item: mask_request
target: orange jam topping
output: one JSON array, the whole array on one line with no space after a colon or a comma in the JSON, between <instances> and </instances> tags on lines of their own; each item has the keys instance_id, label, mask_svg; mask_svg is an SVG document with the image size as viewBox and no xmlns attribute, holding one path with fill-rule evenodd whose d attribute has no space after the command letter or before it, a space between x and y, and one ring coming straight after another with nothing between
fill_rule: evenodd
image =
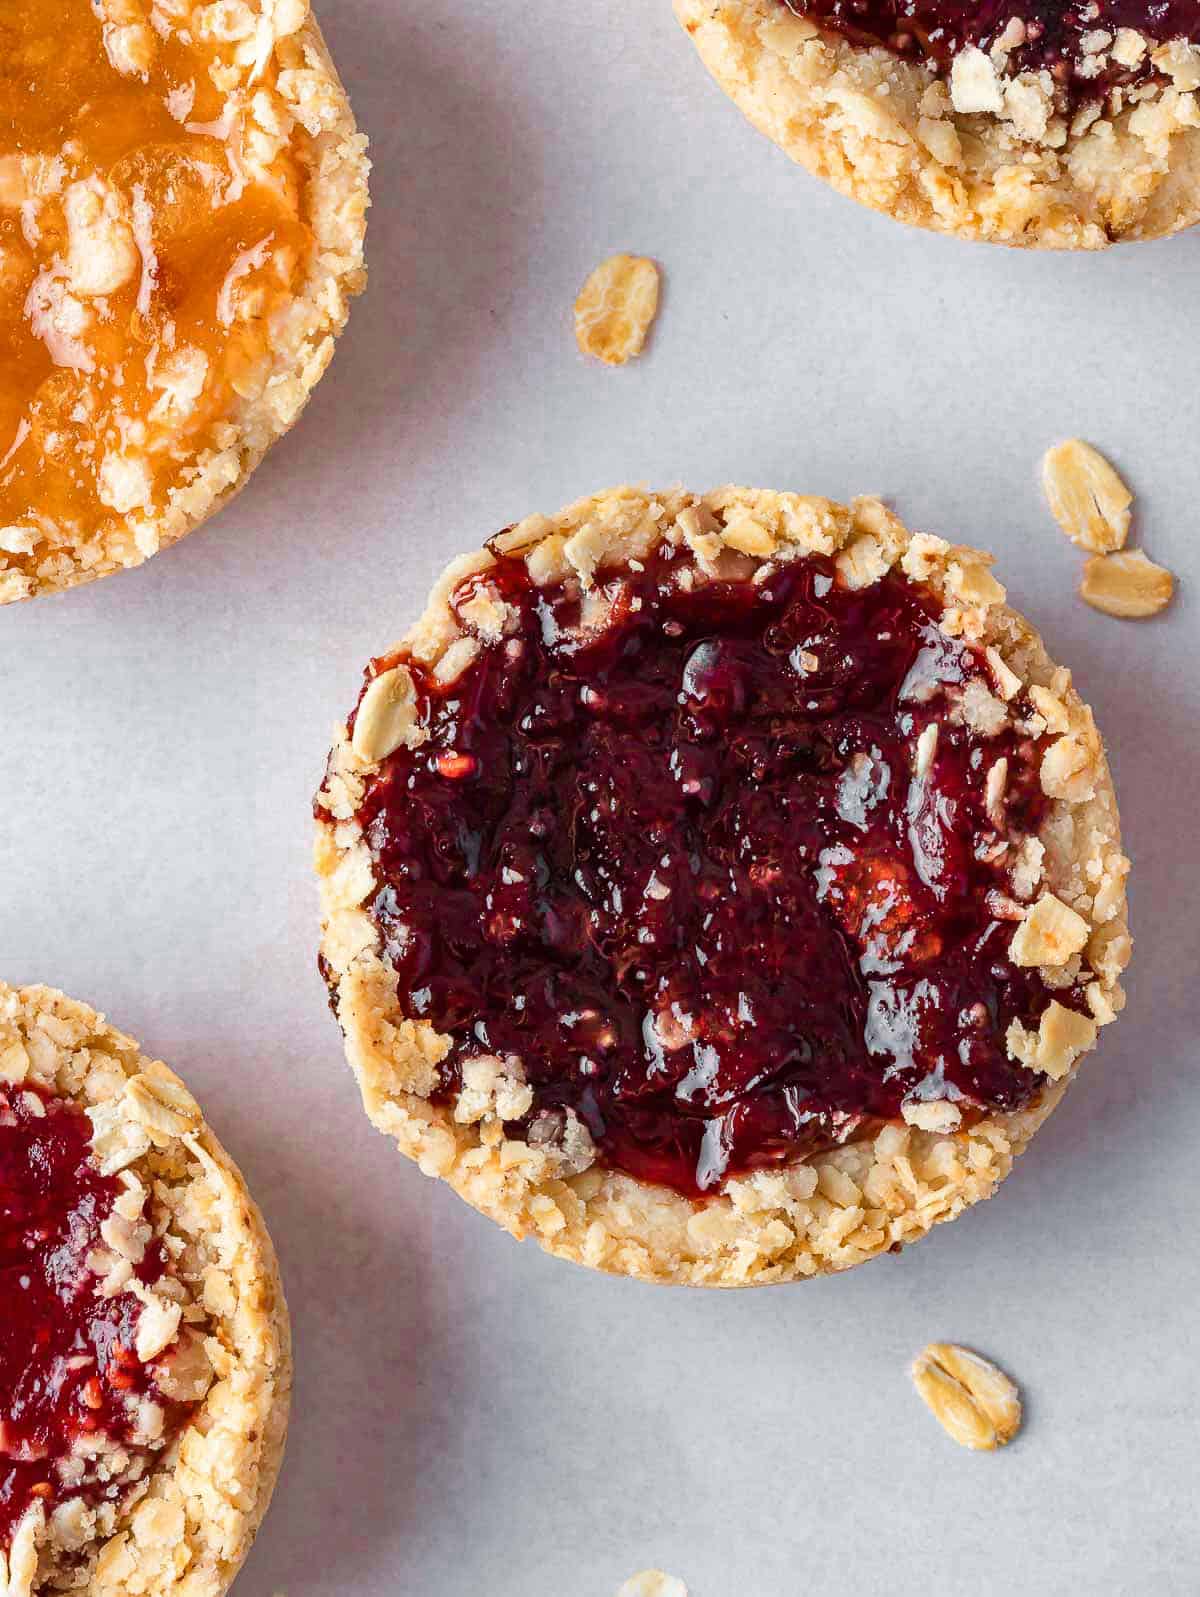
<instances>
[{"instance_id":1,"label":"orange jam topping","mask_svg":"<svg viewBox=\"0 0 1200 1597\"><path fill-rule=\"evenodd\" d=\"M305 266L310 237L300 215L304 137L279 90L270 19L240 0L108 0L2 0L0 7L0 422L0 565L31 570L60 544L102 544L107 554L129 564L156 549L172 496L192 480L202 456L234 444L240 414L261 395L270 375L273 322L286 314ZM304 15L298 0L280 0L291 11Z\"/></svg>"}]
</instances>

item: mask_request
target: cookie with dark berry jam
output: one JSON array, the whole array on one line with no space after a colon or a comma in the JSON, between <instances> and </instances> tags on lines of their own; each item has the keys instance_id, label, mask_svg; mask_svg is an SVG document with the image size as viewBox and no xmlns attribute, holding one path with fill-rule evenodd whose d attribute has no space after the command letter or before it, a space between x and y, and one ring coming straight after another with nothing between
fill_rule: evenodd
<instances>
[{"instance_id":1,"label":"cookie with dark berry jam","mask_svg":"<svg viewBox=\"0 0 1200 1597\"><path fill-rule=\"evenodd\" d=\"M286 1312L269 1241L238 1173L204 1123L200 1110L180 1080L86 1007L48 989L0 986L0 1405L0 1588L10 1597L71 1589L106 1597L120 1593L223 1592L232 1581L269 1499L282 1449L290 1381Z\"/></svg>"},{"instance_id":2,"label":"cookie with dark berry jam","mask_svg":"<svg viewBox=\"0 0 1200 1597\"><path fill-rule=\"evenodd\" d=\"M410 637L371 664L317 802L326 920L321 962L370 1113L420 1161L497 1219L587 1263L673 1279L771 1279L840 1267L906 1240L992 1190L1120 1001L1124 870L1106 765L1091 718L976 552L908 533L883 507L732 490L701 499L620 491L509 530L450 571ZM1085 858L1064 857L1060 834L1075 810L1095 819Z\"/></svg>"},{"instance_id":3,"label":"cookie with dark berry jam","mask_svg":"<svg viewBox=\"0 0 1200 1597\"><path fill-rule=\"evenodd\" d=\"M1088 249L1174 233L1200 220L1200 0L1033 0L1009 6L990 0L728 0L674 0L676 13L712 75L754 123L800 164L856 200L905 222L963 237L1025 247Z\"/></svg>"}]
</instances>

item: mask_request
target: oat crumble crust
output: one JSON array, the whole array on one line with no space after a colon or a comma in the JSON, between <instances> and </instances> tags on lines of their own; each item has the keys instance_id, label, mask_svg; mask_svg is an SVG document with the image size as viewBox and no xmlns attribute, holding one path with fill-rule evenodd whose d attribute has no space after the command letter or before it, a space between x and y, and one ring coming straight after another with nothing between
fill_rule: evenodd
<instances>
[{"instance_id":1,"label":"oat crumble crust","mask_svg":"<svg viewBox=\"0 0 1200 1597\"><path fill-rule=\"evenodd\" d=\"M7 1559L0 1551L0 1592L12 1597L72 1591L99 1597L219 1597L227 1591L249 1550L274 1488L284 1448L292 1377L289 1322L272 1243L239 1172L212 1133L187 1089L164 1064L144 1058L133 1040L115 1030L91 1008L45 986L13 988L0 982L0 1080L40 1086L76 1103L93 1121L93 1151L105 1171L135 1175L149 1191L147 1211L174 1261L174 1276L186 1291L181 1320L202 1338L178 1372L179 1396L198 1402L190 1421L119 1505L99 1504L63 1546L54 1527L22 1519Z\"/></svg>"},{"instance_id":2,"label":"oat crumble crust","mask_svg":"<svg viewBox=\"0 0 1200 1597\"><path fill-rule=\"evenodd\" d=\"M91 94L107 94L96 75L108 69L114 94L123 95L122 158L111 172L102 114L94 153L74 134L56 155L34 138L32 153L0 154L0 291L18 294L10 309L0 308L50 375L33 399L62 383L70 406L42 421L11 394L0 445L0 605L63 589L137 565L197 527L239 491L270 445L293 425L329 361L353 297L366 285L363 255L369 162L348 99L306 0L90 0L79 29L100 27L103 48L80 44ZM195 202L181 248L198 276L215 271L197 335L194 284L157 274L155 193L172 219ZM39 466L65 460L61 441L77 427L82 441L54 489L40 486ZM23 493L5 494L16 468L33 487L26 513ZM199 172L213 195L188 198ZM143 146L130 145L141 116L146 119ZM118 359L126 375L108 381ZM260 225L247 233L257 204Z\"/></svg>"},{"instance_id":3,"label":"oat crumble crust","mask_svg":"<svg viewBox=\"0 0 1200 1597\"><path fill-rule=\"evenodd\" d=\"M1178 231L1200 220L1200 49L1180 40L1161 45L1133 33L1110 48L1152 57L1160 77L1122 95L1118 103L1085 102L1068 118L1056 113L1047 72L1006 76L1004 51L963 50L947 82L931 68L901 59L883 47L861 47L790 12L782 0L673 0L676 14L710 72L755 126L800 164L848 196L904 222L968 238L1026 247L1098 249L1119 241L1155 238Z\"/></svg>"},{"instance_id":4,"label":"oat crumble crust","mask_svg":"<svg viewBox=\"0 0 1200 1597\"><path fill-rule=\"evenodd\" d=\"M1104 750L1090 711L1028 623L1008 606L985 553L910 532L877 498L859 498L849 508L821 498L731 487L695 497L678 489L657 495L624 486L577 502L553 516L534 515L490 541L498 554L522 553L537 586L548 586L574 571L586 588L596 573L648 554L664 540L686 544L711 570L820 554L835 557L843 580L857 588L879 581L893 566L943 600L942 631L985 647L1001 700L1027 689L1051 742L1041 764L1041 786L1051 801L1039 835L1044 853L1026 864L1024 919L1016 930L1021 964L1038 966L1051 989L1090 966L1089 1019L1052 1002L1036 1035L1013 1023L1008 1054L1045 1078L1040 1095L1018 1113L991 1113L967 1130L942 1130L948 1105L932 1103L904 1122L796 1164L729 1180L720 1196L698 1201L597 1164L570 1144L536 1147L505 1135L506 1076L484 1085L466 1117L428 1098L451 1040L399 1008L396 973L384 959L376 926L363 906L375 888L372 857L356 817L366 781L379 767L364 722L372 720L389 747L421 736L411 696L394 690L362 701L353 739L340 727L321 794L315 853L322 903L321 950L346 1048L369 1118L408 1156L518 1238L531 1235L554 1254L598 1269L660 1282L729 1287L781 1282L844 1269L910 1242L992 1193L1062 1095L1097 1033L1124 1005L1119 978L1131 952L1117 806ZM403 640L413 658L454 678L497 622L482 606L463 623L447 602L461 580L494 564L488 549L458 558L438 580L424 614ZM1065 919L1076 951L1066 964L1052 946Z\"/></svg>"}]
</instances>

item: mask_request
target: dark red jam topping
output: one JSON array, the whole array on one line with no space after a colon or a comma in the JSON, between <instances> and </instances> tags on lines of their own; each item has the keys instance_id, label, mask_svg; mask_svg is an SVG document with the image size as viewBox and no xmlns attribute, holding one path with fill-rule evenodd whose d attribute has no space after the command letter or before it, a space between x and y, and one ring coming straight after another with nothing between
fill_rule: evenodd
<instances>
[{"instance_id":1,"label":"dark red jam topping","mask_svg":"<svg viewBox=\"0 0 1200 1597\"><path fill-rule=\"evenodd\" d=\"M1025 41L1009 51L1007 74L1048 70L1069 102L1101 98L1115 85L1135 83L1154 71L1148 58L1131 70L1109 58L1098 73L1090 72L1083 44L1085 35L1128 28L1160 43L1181 38L1200 43L1200 0L1012 0L850 0L780 0L797 13L862 45L883 45L904 57L925 61L945 72L958 52L971 44L988 53L1015 17L1025 25Z\"/></svg>"},{"instance_id":2,"label":"dark red jam topping","mask_svg":"<svg viewBox=\"0 0 1200 1597\"><path fill-rule=\"evenodd\" d=\"M688 1193L711 1191L732 1173L793 1160L899 1114L905 1097L955 1100L966 1118L1027 1103L1037 1078L1007 1058L1004 1032L1015 1017L1034 1030L1050 998L1039 978L1008 961L1013 920L995 917L1016 837L1036 831L1043 813L1037 746L1010 729L984 740L954 716L966 686L992 686L983 653L940 632L934 598L895 574L859 593L843 589L826 559L797 559L763 580L711 581L686 591L692 558L668 548L609 588L614 608L602 631L581 631L577 588L534 589L522 561L508 557L458 589L456 603L487 582L519 613L519 625L446 688L412 662L429 741L392 754L369 785L359 814L381 884L370 904L408 1016L428 1020L457 1041L443 1068L444 1094L453 1095L471 1055L518 1056L534 1092L534 1109L516 1135L548 1110L574 1109L608 1165ZM986 814L986 773L1001 756L1009 761L1004 837ZM940 725L929 774L915 776L916 742L933 721Z\"/></svg>"},{"instance_id":3,"label":"dark red jam topping","mask_svg":"<svg viewBox=\"0 0 1200 1597\"><path fill-rule=\"evenodd\" d=\"M121 1484L104 1480L90 1459L77 1469L80 1440L98 1435L122 1445L132 1456L144 1451L133 1442L139 1399L149 1396L165 1410L167 1432L180 1423L186 1407L168 1400L154 1387L153 1370L140 1364L133 1349L141 1304L128 1290L107 1298L96 1295L100 1279L85 1263L89 1252L106 1248L100 1232L123 1188L116 1178L102 1175L90 1156L91 1123L77 1107L40 1090L0 1087L0 1550L9 1546L19 1520L34 1501L41 1498L47 1517L65 1500L82 1497L90 1504L120 1498ZM167 1264L160 1244L149 1245L135 1275L148 1286L163 1276Z\"/></svg>"}]
</instances>

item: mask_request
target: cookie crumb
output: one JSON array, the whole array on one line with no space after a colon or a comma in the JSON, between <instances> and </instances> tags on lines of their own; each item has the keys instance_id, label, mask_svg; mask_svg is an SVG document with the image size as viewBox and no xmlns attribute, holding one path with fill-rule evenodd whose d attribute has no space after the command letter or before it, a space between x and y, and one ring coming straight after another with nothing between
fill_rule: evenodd
<instances>
[{"instance_id":1,"label":"cookie crumb","mask_svg":"<svg viewBox=\"0 0 1200 1597\"><path fill-rule=\"evenodd\" d=\"M575 302L574 311L576 341L581 352L610 365L622 365L640 353L658 308L659 272L656 263L648 258L617 254L605 260L590 274Z\"/></svg>"},{"instance_id":2,"label":"cookie crumb","mask_svg":"<svg viewBox=\"0 0 1200 1597\"><path fill-rule=\"evenodd\" d=\"M911 1372L917 1391L949 1436L960 1445L973 1450L993 1450L1010 1442L1021 1426L1022 1412L1017 1387L1001 1369L979 1355L954 1344L931 1343L916 1357Z\"/></svg>"}]
</instances>

